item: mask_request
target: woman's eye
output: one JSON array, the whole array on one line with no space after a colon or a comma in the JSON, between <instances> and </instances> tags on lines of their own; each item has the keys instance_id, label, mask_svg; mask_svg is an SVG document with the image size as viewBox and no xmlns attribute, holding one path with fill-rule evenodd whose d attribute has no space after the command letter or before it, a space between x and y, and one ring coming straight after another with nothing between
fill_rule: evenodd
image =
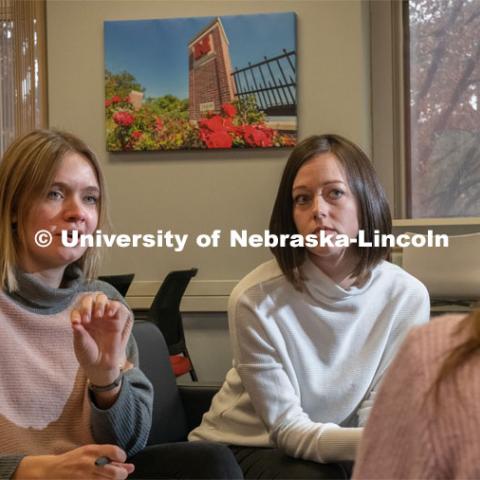
<instances>
[{"instance_id":1,"label":"woman's eye","mask_svg":"<svg viewBox=\"0 0 480 480\"><path fill-rule=\"evenodd\" d=\"M47 198L54 200L58 200L64 197L60 191L53 190L49 192L48 191Z\"/></svg>"},{"instance_id":2,"label":"woman's eye","mask_svg":"<svg viewBox=\"0 0 480 480\"><path fill-rule=\"evenodd\" d=\"M294 197L294 203L297 205L305 205L309 203L310 199L311 198L307 195L305 194L301 194Z\"/></svg>"},{"instance_id":3,"label":"woman's eye","mask_svg":"<svg viewBox=\"0 0 480 480\"><path fill-rule=\"evenodd\" d=\"M87 195L84 199L86 203L96 205L98 202L98 197L93 195Z\"/></svg>"},{"instance_id":4,"label":"woman's eye","mask_svg":"<svg viewBox=\"0 0 480 480\"><path fill-rule=\"evenodd\" d=\"M329 193L329 198L333 199L334 200L340 199L345 193L343 190L339 189L332 189Z\"/></svg>"}]
</instances>

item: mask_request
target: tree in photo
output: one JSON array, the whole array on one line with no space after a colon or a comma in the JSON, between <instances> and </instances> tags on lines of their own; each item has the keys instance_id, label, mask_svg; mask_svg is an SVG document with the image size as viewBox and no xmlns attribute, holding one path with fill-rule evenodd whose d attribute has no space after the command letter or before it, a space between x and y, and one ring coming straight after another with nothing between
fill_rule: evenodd
<instances>
[{"instance_id":1,"label":"tree in photo","mask_svg":"<svg viewBox=\"0 0 480 480\"><path fill-rule=\"evenodd\" d=\"M105 71L105 98L110 99L116 96L124 98L128 96L131 91L145 92L145 88L136 80L135 76L126 71L114 74L107 69Z\"/></svg>"}]
</instances>

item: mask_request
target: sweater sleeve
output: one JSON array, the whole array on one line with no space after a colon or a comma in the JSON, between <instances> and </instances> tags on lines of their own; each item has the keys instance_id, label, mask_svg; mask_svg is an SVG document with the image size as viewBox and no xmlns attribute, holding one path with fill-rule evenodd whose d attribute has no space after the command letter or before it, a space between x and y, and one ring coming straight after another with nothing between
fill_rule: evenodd
<instances>
[{"instance_id":1,"label":"sweater sleeve","mask_svg":"<svg viewBox=\"0 0 480 480\"><path fill-rule=\"evenodd\" d=\"M127 347L127 358L135 366L125 372L118 398L109 409L100 409L95 405L91 392L89 392L92 411L91 418L91 425L93 437L97 443L109 443L118 445L126 451L129 458L144 448L147 442L152 422L153 394L153 387L144 374L138 367L138 350L133 336L131 336Z\"/></svg>"},{"instance_id":2,"label":"sweater sleeve","mask_svg":"<svg viewBox=\"0 0 480 480\"><path fill-rule=\"evenodd\" d=\"M16 469L17 469L18 465L25 455L21 454L15 455L0 455L0 480L7 480L11 479L14 474Z\"/></svg>"},{"instance_id":3,"label":"sweater sleeve","mask_svg":"<svg viewBox=\"0 0 480 480\"><path fill-rule=\"evenodd\" d=\"M138 348L132 334L128 342L126 352L128 361L135 367L125 372L119 395L114 404L109 409L101 409L97 407L93 399L93 395L89 392L92 413L91 418L92 435L97 443L113 443L124 449L130 458L144 448L147 443L152 421L153 397L153 387L139 367ZM85 286L88 291L102 291L110 299L122 302L129 310L133 319L133 313L123 297L114 287L105 282L97 280Z\"/></svg>"},{"instance_id":4,"label":"sweater sleeve","mask_svg":"<svg viewBox=\"0 0 480 480\"><path fill-rule=\"evenodd\" d=\"M431 474L434 461L433 448L427 426L424 401L426 390L429 386L421 362L420 343L415 329L409 335L392 364L380 388L362 439L353 475L353 479L417 478L435 478Z\"/></svg>"},{"instance_id":5,"label":"sweater sleeve","mask_svg":"<svg viewBox=\"0 0 480 480\"><path fill-rule=\"evenodd\" d=\"M300 400L279 358L275 348L269 338L264 326L258 317L254 307L242 296L230 309L231 326L235 365L256 412L264 423L274 444L288 455L323 463L344 460L353 460L360 440L362 428L342 428L335 424L313 422L302 408Z\"/></svg>"}]
</instances>

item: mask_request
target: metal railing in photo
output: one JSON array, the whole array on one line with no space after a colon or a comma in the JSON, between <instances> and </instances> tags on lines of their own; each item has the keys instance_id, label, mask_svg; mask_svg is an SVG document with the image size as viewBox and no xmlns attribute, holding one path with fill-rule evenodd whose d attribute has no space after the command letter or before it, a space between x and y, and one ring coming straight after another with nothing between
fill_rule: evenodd
<instances>
[{"instance_id":1,"label":"metal railing in photo","mask_svg":"<svg viewBox=\"0 0 480 480\"><path fill-rule=\"evenodd\" d=\"M236 97L242 99L254 96L258 108L270 116L291 116L296 115L296 52L293 50L288 52L283 48L283 54L269 58L264 57L264 60L254 64L248 63L248 67L236 69L231 73L234 79L236 90Z\"/></svg>"}]
</instances>

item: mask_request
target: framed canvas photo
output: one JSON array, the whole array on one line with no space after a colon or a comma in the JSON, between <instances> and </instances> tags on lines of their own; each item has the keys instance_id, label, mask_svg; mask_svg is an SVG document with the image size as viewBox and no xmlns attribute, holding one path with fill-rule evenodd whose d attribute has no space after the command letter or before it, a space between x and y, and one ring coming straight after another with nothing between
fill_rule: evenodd
<instances>
[{"instance_id":1,"label":"framed canvas photo","mask_svg":"<svg viewBox=\"0 0 480 480\"><path fill-rule=\"evenodd\" d=\"M297 131L296 16L293 12L268 14L128 21L108 21L104 22L106 147L108 151L150 151L188 149L221 149L290 147L295 145Z\"/></svg>"}]
</instances>

